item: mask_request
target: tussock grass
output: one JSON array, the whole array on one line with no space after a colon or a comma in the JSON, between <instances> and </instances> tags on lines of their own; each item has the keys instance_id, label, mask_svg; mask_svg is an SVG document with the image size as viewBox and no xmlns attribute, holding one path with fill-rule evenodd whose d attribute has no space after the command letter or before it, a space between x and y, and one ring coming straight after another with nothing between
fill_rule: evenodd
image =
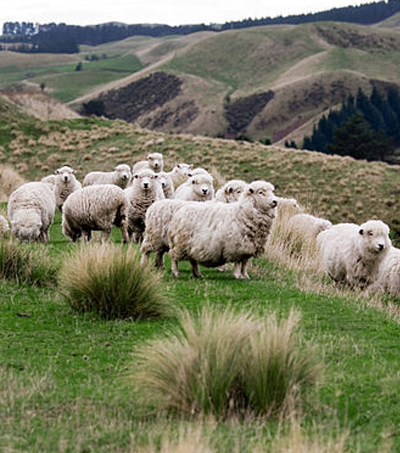
<instances>
[{"instance_id":1,"label":"tussock grass","mask_svg":"<svg viewBox=\"0 0 400 453\"><path fill-rule=\"evenodd\" d=\"M21 185L26 182L24 178L23 179L15 169L8 165L0 165L0 202L4 202L7 201L12 192L18 188Z\"/></svg>"},{"instance_id":2,"label":"tussock grass","mask_svg":"<svg viewBox=\"0 0 400 453\"><path fill-rule=\"evenodd\" d=\"M60 275L60 285L66 299L72 308L80 312L92 311L107 319L119 318L152 319L163 317L170 313L169 306L165 293L160 281L160 276L152 270L140 267L140 258L136 249L132 247L123 248L116 244L84 244L73 251L70 256L65 259Z\"/></svg>"},{"instance_id":3,"label":"tussock grass","mask_svg":"<svg viewBox=\"0 0 400 453\"><path fill-rule=\"evenodd\" d=\"M211 307L205 307L195 319L185 312L180 315L181 330L165 339L154 340L141 348L138 353L138 372L133 375L134 382L141 388L141 393L147 402L152 402L158 410L189 415L213 416L218 419L230 417L241 417L247 415L270 417L284 413L306 385L315 383L318 376L318 368L310 355L305 353L299 345L299 338L297 330L299 318L293 311L287 320L278 321L275 315L271 315L265 320L258 319L248 312L235 313L229 306L222 311Z\"/></svg>"},{"instance_id":4,"label":"tussock grass","mask_svg":"<svg viewBox=\"0 0 400 453\"><path fill-rule=\"evenodd\" d=\"M21 283L26 283L40 286L55 283L58 269L51 259L47 249L38 245L34 246L31 244L22 244L15 240L0 240L0 278Z\"/></svg>"}]
</instances>

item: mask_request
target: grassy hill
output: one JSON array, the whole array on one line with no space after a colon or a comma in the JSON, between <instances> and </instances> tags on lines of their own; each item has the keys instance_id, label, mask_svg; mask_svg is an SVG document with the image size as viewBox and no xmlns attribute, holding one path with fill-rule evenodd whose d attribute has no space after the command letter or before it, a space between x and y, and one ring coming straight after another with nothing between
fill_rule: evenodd
<instances>
[{"instance_id":1,"label":"grassy hill","mask_svg":"<svg viewBox=\"0 0 400 453\"><path fill-rule=\"evenodd\" d=\"M82 180L89 170L109 170L119 163L127 163L131 165L136 161L144 158L149 150L164 153L167 169L171 169L176 162L187 162L217 171L224 179L239 178L247 180L258 178L269 180L276 186L278 195L296 198L315 212L328 218L334 222L366 220L370 218L379 218L387 222L393 230L400 231L400 219L398 215L400 207L400 175L398 167L380 163L374 163L304 151L294 151L280 147L187 135L167 135L143 129L136 125L96 118L43 122L24 114L18 108L4 100L0 100L0 164L11 164L28 180L39 179L62 165L68 164L77 170L77 177ZM149 148L146 144L149 140L163 136L164 142Z\"/></svg>"},{"instance_id":2,"label":"grassy hill","mask_svg":"<svg viewBox=\"0 0 400 453\"><path fill-rule=\"evenodd\" d=\"M276 453L305 451L323 453L398 451L400 442L397 432L400 420L398 374L400 364L398 352L400 315L399 300L383 296L368 297L336 285L316 271L316 263L292 260L288 264L269 247L267 255L251 262L250 281L235 281L231 274L209 269L202 270L205 279L195 280L190 275L189 266L182 263L180 279L171 278L169 261L162 277L163 293L174 306L188 310L191 316L208 304L222 311L229 306L239 313L245 310L264 319L275 312L279 319L286 318L293 309L301 315L300 328L302 345L313 345L312 354L323 370L319 383L288 418L256 418L249 416L221 420L157 413L144 402L129 377L137 365L137 351L147 342L180 331L176 317L158 320L104 320L93 314L75 312L65 300L62 284L56 276L66 260L77 248L61 234L61 216L58 212L47 244L20 245L24 252L36 252L41 262L29 265L42 271L41 286L33 285L0 272L2 290L0 299L0 450L18 452L68 451L127 452L183 451L189 453L238 451L245 453L272 451ZM186 161L220 172L220 178L268 179L276 185L278 195L295 197L311 209L337 222L343 220L363 221L371 217L379 217L398 228L400 175L398 167L269 146L185 135L166 135L120 121L88 118L44 122L28 115L0 97L0 164L12 165L29 180L38 179L66 163L76 168L79 180L88 170L109 169L121 162L133 163L151 150L163 152L168 170L175 162ZM146 142L163 137L163 142L149 147ZM119 231L114 231L113 242L120 242Z\"/></svg>"}]
</instances>

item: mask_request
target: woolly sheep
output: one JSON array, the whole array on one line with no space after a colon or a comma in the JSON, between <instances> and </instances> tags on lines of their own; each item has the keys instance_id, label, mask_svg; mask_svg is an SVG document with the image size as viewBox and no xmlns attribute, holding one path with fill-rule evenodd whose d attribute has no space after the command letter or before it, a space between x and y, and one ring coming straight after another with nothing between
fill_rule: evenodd
<instances>
[{"instance_id":1,"label":"woolly sheep","mask_svg":"<svg viewBox=\"0 0 400 453\"><path fill-rule=\"evenodd\" d=\"M147 211L145 221L145 229L143 242L141 248L142 257L141 260L141 265L146 266L148 262L150 253L156 253L155 262L156 267L163 268L163 257L164 253L168 252L169 248L168 236L169 226L175 212L187 203L183 200L169 199L163 199L165 200L160 200L151 205Z\"/></svg>"},{"instance_id":2,"label":"woolly sheep","mask_svg":"<svg viewBox=\"0 0 400 453\"><path fill-rule=\"evenodd\" d=\"M158 181L163 191L165 198L170 198L170 199L174 198L174 186L171 178L169 174L169 173L163 171L158 173Z\"/></svg>"},{"instance_id":3,"label":"woolly sheep","mask_svg":"<svg viewBox=\"0 0 400 453\"><path fill-rule=\"evenodd\" d=\"M395 297L400 297L400 249L394 247L390 247L386 255L383 259L380 265L379 270L378 277L372 285L367 289L373 291L382 291L386 292Z\"/></svg>"},{"instance_id":4,"label":"woolly sheep","mask_svg":"<svg viewBox=\"0 0 400 453\"><path fill-rule=\"evenodd\" d=\"M12 234L17 237L20 241L25 242L35 241L40 242L47 242L49 239L49 230L54 218L56 205L54 192L50 184L39 182L32 182L24 184L12 193L9 199L8 206L8 214L11 224Z\"/></svg>"},{"instance_id":5,"label":"woolly sheep","mask_svg":"<svg viewBox=\"0 0 400 453\"><path fill-rule=\"evenodd\" d=\"M238 200L241 194L246 188L248 184L244 180L235 180L229 181L217 191L215 197L216 201L222 201L220 202L230 203L234 202Z\"/></svg>"},{"instance_id":6,"label":"woolly sheep","mask_svg":"<svg viewBox=\"0 0 400 453\"><path fill-rule=\"evenodd\" d=\"M299 213L301 214L296 214L289 219L287 225L288 230L297 235L308 241L314 241L318 235L318 234L332 226L332 223L328 220L304 213Z\"/></svg>"},{"instance_id":7,"label":"woolly sheep","mask_svg":"<svg viewBox=\"0 0 400 453\"><path fill-rule=\"evenodd\" d=\"M128 225L128 231L129 237L133 239L134 242L141 242L143 238L143 233L145 229L145 218L147 209L156 201L165 198L163 191L158 181L158 175L149 169L144 169L134 174L132 186L126 189L125 192L129 202Z\"/></svg>"},{"instance_id":8,"label":"woolly sheep","mask_svg":"<svg viewBox=\"0 0 400 453\"><path fill-rule=\"evenodd\" d=\"M140 161L136 163L135 163L132 169L132 173L134 174L141 170L145 169L149 169L157 173L161 171L163 171L163 155L160 153L149 153L146 161Z\"/></svg>"},{"instance_id":9,"label":"woolly sheep","mask_svg":"<svg viewBox=\"0 0 400 453\"><path fill-rule=\"evenodd\" d=\"M168 173L172 180L175 189L188 180L189 174L192 169L192 164L181 163L179 164L178 164L169 172Z\"/></svg>"},{"instance_id":10,"label":"woolly sheep","mask_svg":"<svg viewBox=\"0 0 400 453\"><path fill-rule=\"evenodd\" d=\"M246 269L247 263L250 258L258 255L264 251L267 238L276 212L277 200L273 193L274 187L266 181L253 181L248 187L236 203L228 204L214 201L202 203L187 203L176 212L171 221L168 233L172 272L175 277L179 277L178 260L189 260L195 277L201 277L198 267L198 263L209 267L217 267L228 262L234 262L234 277L238 279L249 278Z\"/></svg>"},{"instance_id":11,"label":"woolly sheep","mask_svg":"<svg viewBox=\"0 0 400 453\"><path fill-rule=\"evenodd\" d=\"M73 192L82 188L81 183L76 179L75 174L75 170L68 166L63 166L55 171L55 184L54 188L56 201L56 205L61 211L64 203L68 196Z\"/></svg>"},{"instance_id":12,"label":"woolly sheep","mask_svg":"<svg viewBox=\"0 0 400 453\"><path fill-rule=\"evenodd\" d=\"M50 184L54 189L56 179L56 175L54 174L52 175L48 175L42 178L41 181L43 183Z\"/></svg>"},{"instance_id":13,"label":"woolly sheep","mask_svg":"<svg viewBox=\"0 0 400 453\"><path fill-rule=\"evenodd\" d=\"M190 177L187 182L181 185L176 189L175 194L175 199L181 199L187 201L205 201L212 200L214 197L213 180L210 174L202 173L197 175Z\"/></svg>"},{"instance_id":14,"label":"woolly sheep","mask_svg":"<svg viewBox=\"0 0 400 453\"><path fill-rule=\"evenodd\" d=\"M124 242L128 242L127 223L128 200L123 189L113 184L105 184L103 185L95 185L83 188L72 193L67 199L64 204L62 214L62 230L65 235L75 242L83 235L84 239L90 240L92 231L98 230L102 231L101 241L104 242L108 239L114 225L120 228Z\"/></svg>"},{"instance_id":15,"label":"woolly sheep","mask_svg":"<svg viewBox=\"0 0 400 453\"><path fill-rule=\"evenodd\" d=\"M380 265L391 245L389 237L389 227L381 221L377 220L370 220L359 226L352 223L343 223L335 225L317 235L317 242L319 246L323 265L325 270L331 278L338 282L345 282L354 287L363 287L375 281L377 277Z\"/></svg>"},{"instance_id":16,"label":"woolly sheep","mask_svg":"<svg viewBox=\"0 0 400 453\"><path fill-rule=\"evenodd\" d=\"M123 189L127 187L131 179L132 175L129 166L125 164L120 164L115 167L113 172L109 172L93 171L88 173L84 178L83 182L83 186L85 187L93 185L106 184L113 184Z\"/></svg>"}]
</instances>

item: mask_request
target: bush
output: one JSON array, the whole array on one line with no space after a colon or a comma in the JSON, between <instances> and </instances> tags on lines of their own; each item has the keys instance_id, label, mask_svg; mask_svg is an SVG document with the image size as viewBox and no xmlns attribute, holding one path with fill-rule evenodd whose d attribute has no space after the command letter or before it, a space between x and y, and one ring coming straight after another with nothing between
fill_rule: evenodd
<instances>
[{"instance_id":1,"label":"bush","mask_svg":"<svg viewBox=\"0 0 400 453\"><path fill-rule=\"evenodd\" d=\"M19 283L27 283L39 286L56 282L57 269L51 260L47 250L39 245L23 244L13 240L0 240L0 277L6 280L13 280Z\"/></svg>"},{"instance_id":2,"label":"bush","mask_svg":"<svg viewBox=\"0 0 400 453\"><path fill-rule=\"evenodd\" d=\"M181 329L178 334L171 334L167 339L155 340L144 346L138 352L139 364L133 378L147 402L152 402L158 410L187 414L212 415L219 418L249 414L260 416L273 416L286 408L306 385L315 382L318 374L312 354L301 349L295 332L299 317L292 312L287 320L278 322L275 315L271 315L265 320L258 320L249 313L236 314L229 308L222 312L209 306L201 311L197 319L193 319L187 312L180 315Z\"/></svg>"},{"instance_id":3,"label":"bush","mask_svg":"<svg viewBox=\"0 0 400 453\"><path fill-rule=\"evenodd\" d=\"M140 267L140 259L137 251L131 246L124 248L117 244L85 244L77 248L70 256L65 259L60 275L60 285L66 299L74 309L80 312L94 311L107 319L117 318L152 319L162 317L168 314L169 308L158 274L149 269Z\"/></svg>"}]
</instances>

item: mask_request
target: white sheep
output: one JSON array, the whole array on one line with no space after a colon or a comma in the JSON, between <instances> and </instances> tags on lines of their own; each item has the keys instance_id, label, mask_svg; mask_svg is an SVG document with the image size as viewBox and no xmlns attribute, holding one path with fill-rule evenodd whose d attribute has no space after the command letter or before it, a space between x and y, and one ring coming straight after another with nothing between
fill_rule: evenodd
<instances>
[{"instance_id":1,"label":"white sheep","mask_svg":"<svg viewBox=\"0 0 400 453\"><path fill-rule=\"evenodd\" d=\"M163 171L158 173L158 181L163 191L165 198L170 198L170 199L174 198L174 186L171 178L169 174L169 173Z\"/></svg>"},{"instance_id":2,"label":"white sheep","mask_svg":"<svg viewBox=\"0 0 400 453\"><path fill-rule=\"evenodd\" d=\"M375 281L378 275L380 265L391 245L389 237L389 227L381 221L377 220L370 220L359 226L352 223L343 223L333 226L326 230L321 232L317 237L317 242L320 248L322 263L325 270L331 278L338 282L344 282L353 287L363 287Z\"/></svg>"},{"instance_id":3,"label":"white sheep","mask_svg":"<svg viewBox=\"0 0 400 453\"><path fill-rule=\"evenodd\" d=\"M51 185L54 189L56 179L56 175L54 174L50 175L48 175L42 178L41 181L42 182Z\"/></svg>"},{"instance_id":4,"label":"white sheep","mask_svg":"<svg viewBox=\"0 0 400 453\"><path fill-rule=\"evenodd\" d=\"M264 252L266 241L276 212L277 200L273 192L274 188L271 184L265 181L253 181L248 187L236 203L228 204L214 201L202 203L188 203L177 210L172 219L168 231L172 273L175 277L179 277L178 260L189 260L195 277L201 277L198 267L198 263L209 267L217 267L229 262L234 262L234 277L240 279L249 278L246 269L249 259Z\"/></svg>"},{"instance_id":5,"label":"white sheep","mask_svg":"<svg viewBox=\"0 0 400 453\"><path fill-rule=\"evenodd\" d=\"M183 163L179 163L169 172L168 173L172 180L175 189L188 180L189 174L192 169L192 165L190 164Z\"/></svg>"},{"instance_id":6,"label":"white sheep","mask_svg":"<svg viewBox=\"0 0 400 453\"><path fill-rule=\"evenodd\" d=\"M56 206L54 192L50 184L39 182L26 183L21 186L11 194L8 203L8 218L10 218L12 234L17 237L20 241L27 242L33 241L42 242L47 242L49 239L49 230L54 218Z\"/></svg>"},{"instance_id":7,"label":"white sheep","mask_svg":"<svg viewBox=\"0 0 400 453\"><path fill-rule=\"evenodd\" d=\"M82 188L81 183L76 179L75 174L75 170L68 166L63 166L55 171L55 181L54 188L56 200L56 205L59 209L61 211L64 203L68 196L73 192Z\"/></svg>"},{"instance_id":8,"label":"white sheep","mask_svg":"<svg viewBox=\"0 0 400 453\"><path fill-rule=\"evenodd\" d=\"M187 203L183 200L169 199L165 199L154 202L149 208L146 213L145 224L145 229L143 241L141 248L142 257L141 260L141 265L146 266L149 260L149 256L151 253L155 253L155 264L157 268L164 268L163 257L164 253L168 252L169 248L168 232L170 223L175 212Z\"/></svg>"},{"instance_id":9,"label":"white sheep","mask_svg":"<svg viewBox=\"0 0 400 453\"><path fill-rule=\"evenodd\" d=\"M175 199L181 199L187 201L206 201L214 199L213 178L207 173L201 173L196 175L189 178L188 181L182 184L176 189L175 194Z\"/></svg>"},{"instance_id":10,"label":"white sheep","mask_svg":"<svg viewBox=\"0 0 400 453\"><path fill-rule=\"evenodd\" d=\"M390 247L386 255L383 259L380 265L377 280L368 287L368 291L382 291L386 292L395 297L400 297L400 249L394 247Z\"/></svg>"},{"instance_id":11,"label":"white sheep","mask_svg":"<svg viewBox=\"0 0 400 453\"><path fill-rule=\"evenodd\" d=\"M230 203L234 202L238 200L240 196L246 188L248 184L244 181L235 179L227 182L217 191L215 197L216 201L222 201L220 202Z\"/></svg>"},{"instance_id":12,"label":"white sheep","mask_svg":"<svg viewBox=\"0 0 400 453\"><path fill-rule=\"evenodd\" d=\"M287 228L290 232L295 234L295 235L304 239L307 241L314 241L318 235L318 234L332 226L332 223L328 220L321 218L305 213L299 213L301 214L296 214L290 218L287 223Z\"/></svg>"},{"instance_id":13,"label":"white sheep","mask_svg":"<svg viewBox=\"0 0 400 453\"><path fill-rule=\"evenodd\" d=\"M141 242L143 238L143 233L145 229L145 218L147 209L156 201L165 198L163 191L158 181L158 175L150 169L144 169L134 174L134 175L131 187L124 190L129 202L128 225L128 231L129 237L133 239L134 242Z\"/></svg>"},{"instance_id":14,"label":"white sheep","mask_svg":"<svg viewBox=\"0 0 400 453\"><path fill-rule=\"evenodd\" d=\"M93 171L88 173L84 178L83 182L83 186L85 187L93 185L106 184L113 184L123 189L127 187L131 179L132 175L129 166L125 164L118 164L114 169L114 171L110 172Z\"/></svg>"},{"instance_id":15,"label":"white sheep","mask_svg":"<svg viewBox=\"0 0 400 453\"><path fill-rule=\"evenodd\" d=\"M108 239L114 225L121 229L123 242L128 242L129 238L127 231L127 214L129 205L128 200L123 189L113 184L104 184L89 186L74 192L68 197L64 204L62 214L62 228L63 234L70 238L74 242L83 236L87 241L91 240L91 231L102 231L101 241L104 242Z\"/></svg>"},{"instance_id":16,"label":"white sheep","mask_svg":"<svg viewBox=\"0 0 400 453\"><path fill-rule=\"evenodd\" d=\"M163 155L160 153L151 153L147 155L147 160L145 161L140 161L134 164L133 168L132 169L132 173L134 174L141 170L146 169L150 169L156 173L163 171Z\"/></svg>"}]
</instances>

